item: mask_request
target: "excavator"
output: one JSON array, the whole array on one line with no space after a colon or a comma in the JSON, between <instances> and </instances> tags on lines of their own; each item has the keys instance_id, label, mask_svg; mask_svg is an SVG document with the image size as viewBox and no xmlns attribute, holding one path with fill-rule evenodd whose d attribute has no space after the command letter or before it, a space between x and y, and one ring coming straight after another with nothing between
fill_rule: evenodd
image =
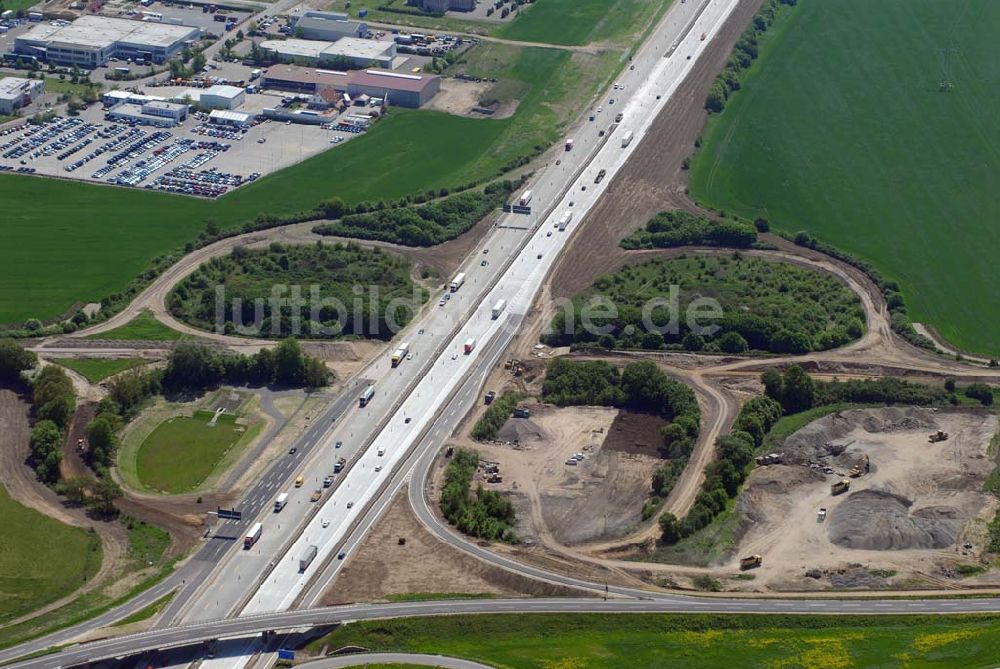
<instances>
[{"instance_id":1,"label":"excavator","mask_svg":"<svg viewBox=\"0 0 1000 669\"><path fill-rule=\"evenodd\" d=\"M867 454L853 466L849 472L849 476L852 478L857 478L864 474L870 473L870 460Z\"/></svg>"}]
</instances>

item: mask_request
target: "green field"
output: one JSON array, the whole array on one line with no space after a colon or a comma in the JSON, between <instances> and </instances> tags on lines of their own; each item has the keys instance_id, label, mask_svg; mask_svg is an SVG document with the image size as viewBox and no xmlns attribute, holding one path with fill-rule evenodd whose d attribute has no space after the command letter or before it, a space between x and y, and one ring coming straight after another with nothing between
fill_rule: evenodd
<instances>
[{"instance_id":1,"label":"green field","mask_svg":"<svg viewBox=\"0 0 1000 669\"><path fill-rule=\"evenodd\" d=\"M4 540L0 548L0 623L4 623L53 601L70 594L85 584L99 569L102 558L101 544L98 536L82 529L69 526L24 506L10 498L5 488L0 485L0 516L3 520Z\"/></svg>"},{"instance_id":2,"label":"green field","mask_svg":"<svg viewBox=\"0 0 1000 669\"><path fill-rule=\"evenodd\" d=\"M722 115L710 122L691 170L691 191L700 202L748 217L764 214L777 229L792 232L804 229L870 262L901 284L912 320L934 325L945 338L963 349L1000 355L1000 291L989 289L997 277L994 261L1000 251L1000 200L996 196L1000 181L1000 44L995 29L1000 23L1000 3L984 0L945 3L932 0L803 0L764 37L761 57ZM943 77L953 82L952 92L938 92Z\"/></svg>"},{"instance_id":3,"label":"green field","mask_svg":"<svg viewBox=\"0 0 1000 669\"><path fill-rule=\"evenodd\" d=\"M235 416L228 414L221 415L213 428L208 425L213 413L208 411L198 411L191 417L174 417L163 422L142 442L137 454L137 475L142 484L150 489L173 494L189 492L207 479L231 449L249 430L237 425Z\"/></svg>"},{"instance_id":4,"label":"green field","mask_svg":"<svg viewBox=\"0 0 1000 669\"><path fill-rule=\"evenodd\" d=\"M465 68L523 82L525 90L515 115L505 119L472 119L431 111L391 110L389 117L365 135L212 201L160 193L9 174L0 175L0 202L24 204L4 209L4 242L0 247L0 323L21 323L31 317L50 320L79 302L97 301L122 289L149 266L153 258L176 251L205 229L207 219L214 218L223 229L238 227L263 213L284 214L307 210L336 195L351 203L395 198L433 188L452 187L497 174L504 165L557 138L561 128L610 79L618 61L614 51L595 56L551 49L509 47L504 62L488 61L473 52Z\"/></svg>"},{"instance_id":5,"label":"green field","mask_svg":"<svg viewBox=\"0 0 1000 669\"><path fill-rule=\"evenodd\" d=\"M129 369L146 364L147 360L135 358L127 358L125 359L57 359L52 361L58 364L75 371L83 376L92 383L97 383L109 377Z\"/></svg>"},{"instance_id":6,"label":"green field","mask_svg":"<svg viewBox=\"0 0 1000 669\"><path fill-rule=\"evenodd\" d=\"M855 667L960 667L964 669L995 666L1000 649L1000 616L905 617L755 616L536 614L509 615L460 616L352 623L309 645L310 650L356 645L375 651L409 651L464 657L504 669L658 669L663 667L722 668L733 666L832 669Z\"/></svg>"},{"instance_id":7,"label":"green field","mask_svg":"<svg viewBox=\"0 0 1000 669\"><path fill-rule=\"evenodd\" d=\"M124 325L102 333L88 336L89 339L125 341L175 341L180 339L185 335L168 327L154 317L151 312L144 310L132 320Z\"/></svg>"},{"instance_id":8,"label":"green field","mask_svg":"<svg viewBox=\"0 0 1000 669\"><path fill-rule=\"evenodd\" d=\"M514 40L564 45L582 45L597 42L622 42L630 46L631 38L656 21L669 6L672 0L537 0L534 4L522 8L520 17L496 31L497 36Z\"/></svg>"}]
</instances>

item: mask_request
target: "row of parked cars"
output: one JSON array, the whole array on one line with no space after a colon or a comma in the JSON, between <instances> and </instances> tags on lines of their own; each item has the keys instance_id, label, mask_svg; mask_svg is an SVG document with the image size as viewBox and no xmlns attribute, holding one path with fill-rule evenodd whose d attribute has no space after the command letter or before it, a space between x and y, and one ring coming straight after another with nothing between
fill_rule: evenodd
<instances>
[{"instance_id":1,"label":"row of parked cars","mask_svg":"<svg viewBox=\"0 0 1000 669\"><path fill-rule=\"evenodd\" d=\"M180 166L161 176L145 187L149 189L213 198L221 196L229 190L247 182L254 181L261 176L256 171L245 178L238 175L220 171L214 168L200 172L196 172L184 166Z\"/></svg>"},{"instance_id":2,"label":"row of parked cars","mask_svg":"<svg viewBox=\"0 0 1000 669\"><path fill-rule=\"evenodd\" d=\"M35 126L25 125L17 129L23 129L20 136L0 146L0 150L6 149L2 155L5 158L18 159L40 148L83 123L80 118L68 118L56 117L44 124Z\"/></svg>"},{"instance_id":3,"label":"row of parked cars","mask_svg":"<svg viewBox=\"0 0 1000 669\"><path fill-rule=\"evenodd\" d=\"M241 140L247 129L242 129L210 124L200 124L191 128L191 132L196 134L215 138L232 140L236 141Z\"/></svg>"},{"instance_id":4,"label":"row of parked cars","mask_svg":"<svg viewBox=\"0 0 1000 669\"><path fill-rule=\"evenodd\" d=\"M144 131L117 124L98 132L97 136L101 138L111 138L110 142L105 142L76 161L64 167L67 172L72 172L101 155L128 143L135 142L146 136ZM103 172L101 176L111 171L112 167Z\"/></svg>"},{"instance_id":5,"label":"row of parked cars","mask_svg":"<svg viewBox=\"0 0 1000 669\"><path fill-rule=\"evenodd\" d=\"M170 133L163 131L157 131L130 144L110 158L105 166L96 171L91 177L95 179L101 179L115 169L123 166L155 146L164 142L173 137Z\"/></svg>"}]
</instances>

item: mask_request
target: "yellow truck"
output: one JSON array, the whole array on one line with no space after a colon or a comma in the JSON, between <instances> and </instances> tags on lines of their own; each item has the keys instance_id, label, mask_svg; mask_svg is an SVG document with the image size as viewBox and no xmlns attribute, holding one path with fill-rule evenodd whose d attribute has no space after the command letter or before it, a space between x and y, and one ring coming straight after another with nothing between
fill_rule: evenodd
<instances>
[{"instance_id":1,"label":"yellow truck","mask_svg":"<svg viewBox=\"0 0 1000 669\"><path fill-rule=\"evenodd\" d=\"M844 493L848 491L850 486L850 480L845 478L832 484L831 487L831 495L838 495Z\"/></svg>"},{"instance_id":2,"label":"yellow truck","mask_svg":"<svg viewBox=\"0 0 1000 669\"><path fill-rule=\"evenodd\" d=\"M758 555L752 555L741 558L740 563L740 569L744 570L756 568L762 566L762 556Z\"/></svg>"},{"instance_id":3,"label":"yellow truck","mask_svg":"<svg viewBox=\"0 0 1000 669\"><path fill-rule=\"evenodd\" d=\"M303 486L304 482L304 477L303 475L299 475L295 480L294 484L296 488L300 488Z\"/></svg>"}]
</instances>

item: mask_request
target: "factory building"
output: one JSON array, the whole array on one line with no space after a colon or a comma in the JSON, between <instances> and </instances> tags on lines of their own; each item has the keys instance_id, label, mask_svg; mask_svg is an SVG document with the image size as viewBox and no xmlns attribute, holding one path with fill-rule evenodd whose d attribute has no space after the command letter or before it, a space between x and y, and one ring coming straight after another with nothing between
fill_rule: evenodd
<instances>
[{"instance_id":1,"label":"factory building","mask_svg":"<svg viewBox=\"0 0 1000 669\"><path fill-rule=\"evenodd\" d=\"M298 39L278 40L264 40L260 45L261 49L283 61L322 66L341 61L350 66L360 68L373 66L391 68L392 62L396 55L396 45L392 42L345 37L334 42Z\"/></svg>"},{"instance_id":2,"label":"factory building","mask_svg":"<svg viewBox=\"0 0 1000 669\"><path fill-rule=\"evenodd\" d=\"M41 24L15 39L14 53L37 58L50 63L92 69L102 66L112 57L162 63L180 52L186 44L198 39L201 30L190 26L86 15L67 25Z\"/></svg>"},{"instance_id":3,"label":"factory building","mask_svg":"<svg viewBox=\"0 0 1000 669\"><path fill-rule=\"evenodd\" d=\"M307 11L295 22L294 27L296 35L309 40L318 40L334 42L342 38L363 38L368 35L369 29L366 23L348 19L345 14L329 12Z\"/></svg>"},{"instance_id":4,"label":"factory building","mask_svg":"<svg viewBox=\"0 0 1000 669\"><path fill-rule=\"evenodd\" d=\"M27 79L16 77L5 77L0 79L0 115L12 115L17 111L30 103L45 92L44 80Z\"/></svg>"},{"instance_id":5,"label":"factory building","mask_svg":"<svg viewBox=\"0 0 1000 669\"><path fill-rule=\"evenodd\" d=\"M372 98L387 98L388 104L415 108L425 105L440 89L440 78L432 75L407 74L375 69L342 72L286 65L277 65L267 69L262 78L262 86L268 89L320 96L328 90L349 94L352 99L365 94Z\"/></svg>"},{"instance_id":6,"label":"factory building","mask_svg":"<svg viewBox=\"0 0 1000 669\"><path fill-rule=\"evenodd\" d=\"M185 105L163 101L152 101L140 104L126 102L117 105L106 112L106 118L110 120L118 120L160 127L173 127L181 123L187 118L189 108Z\"/></svg>"},{"instance_id":7,"label":"factory building","mask_svg":"<svg viewBox=\"0 0 1000 669\"><path fill-rule=\"evenodd\" d=\"M244 103L246 94L245 89L239 87L226 85L214 85L209 88L201 91L199 98L199 105L205 108L212 109L216 109L231 110L239 107Z\"/></svg>"},{"instance_id":8,"label":"factory building","mask_svg":"<svg viewBox=\"0 0 1000 669\"><path fill-rule=\"evenodd\" d=\"M440 91L440 78L436 76L411 74L371 69L352 73L347 92L353 98L364 95L374 98L384 98L389 105L413 108L419 108L432 99Z\"/></svg>"}]
</instances>

